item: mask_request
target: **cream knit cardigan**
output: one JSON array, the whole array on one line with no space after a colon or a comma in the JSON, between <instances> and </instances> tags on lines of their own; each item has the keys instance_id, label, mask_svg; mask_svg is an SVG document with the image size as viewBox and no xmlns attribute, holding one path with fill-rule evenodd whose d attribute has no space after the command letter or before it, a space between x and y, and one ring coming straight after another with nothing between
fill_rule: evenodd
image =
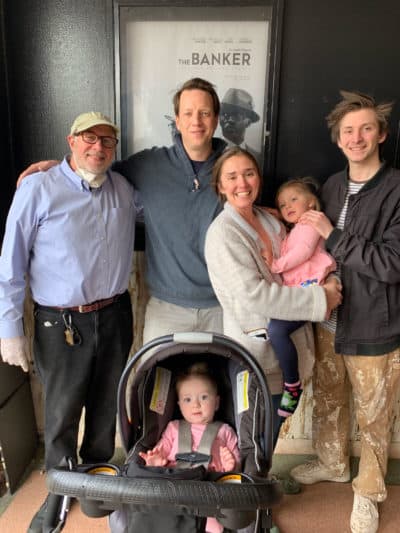
<instances>
[{"instance_id":1,"label":"cream knit cardigan","mask_svg":"<svg viewBox=\"0 0 400 533\"><path fill-rule=\"evenodd\" d=\"M327 308L325 294L321 286L311 286L306 288L282 286L280 277L271 273L260 253L262 245L257 233L230 204L226 203L223 210L211 224L206 235L205 256L211 281L217 297L223 309L224 333L237 341L247 348L258 361L267 375L272 393L279 393L281 389L280 369L269 341L247 335L257 329L266 327L270 318L290 320L323 321ZM274 217L260 208L254 207L255 212L271 239L275 256L279 256L280 243L284 235L284 229ZM301 328L294 336L300 359L309 359L306 371L301 361L303 379L311 372L313 360L313 342L310 328Z\"/></svg>"}]
</instances>

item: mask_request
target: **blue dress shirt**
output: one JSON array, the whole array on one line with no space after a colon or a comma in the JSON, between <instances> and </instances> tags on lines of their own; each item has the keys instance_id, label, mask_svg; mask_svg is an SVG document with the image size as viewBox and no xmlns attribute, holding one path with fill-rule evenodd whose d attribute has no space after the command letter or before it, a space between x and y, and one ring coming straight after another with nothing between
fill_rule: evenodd
<instances>
[{"instance_id":1,"label":"blue dress shirt","mask_svg":"<svg viewBox=\"0 0 400 533\"><path fill-rule=\"evenodd\" d=\"M0 261L0 339L23 335L23 306L27 275L34 301L44 306L68 307L86 304L122 293L127 289L131 269L134 241L135 219L142 211L138 194L120 174L110 171L101 187L93 189L70 168L65 158L62 163L45 172L37 173L25 178L15 194L8 216Z\"/></svg>"}]
</instances>

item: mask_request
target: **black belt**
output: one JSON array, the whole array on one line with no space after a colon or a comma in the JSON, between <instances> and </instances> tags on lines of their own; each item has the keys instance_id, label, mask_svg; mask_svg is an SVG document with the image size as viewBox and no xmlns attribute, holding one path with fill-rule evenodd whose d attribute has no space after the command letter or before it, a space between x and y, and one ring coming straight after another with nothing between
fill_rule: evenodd
<instances>
[{"instance_id":1,"label":"black belt","mask_svg":"<svg viewBox=\"0 0 400 533\"><path fill-rule=\"evenodd\" d=\"M69 311L77 312L82 313L87 313L100 310L114 303L119 299L121 295L119 294L112 297L106 299L98 300L92 303L83 305L67 307L65 308L61 307L43 306L39 304L37 305L42 308L46 308L51 310L64 311L68 312Z\"/></svg>"}]
</instances>

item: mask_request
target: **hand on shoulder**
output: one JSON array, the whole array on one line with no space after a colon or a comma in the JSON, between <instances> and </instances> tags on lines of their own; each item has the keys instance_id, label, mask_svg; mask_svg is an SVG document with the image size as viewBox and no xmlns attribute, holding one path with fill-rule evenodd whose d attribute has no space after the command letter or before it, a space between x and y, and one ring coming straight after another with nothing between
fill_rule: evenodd
<instances>
[{"instance_id":1,"label":"hand on shoulder","mask_svg":"<svg viewBox=\"0 0 400 533\"><path fill-rule=\"evenodd\" d=\"M17 182L17 187L19 186L24 178L34 173L48 170L59 163L59 161L57 160L45 160L39 162L33 163L22 172L19 176Z\"/></svg>"}]
</instances>

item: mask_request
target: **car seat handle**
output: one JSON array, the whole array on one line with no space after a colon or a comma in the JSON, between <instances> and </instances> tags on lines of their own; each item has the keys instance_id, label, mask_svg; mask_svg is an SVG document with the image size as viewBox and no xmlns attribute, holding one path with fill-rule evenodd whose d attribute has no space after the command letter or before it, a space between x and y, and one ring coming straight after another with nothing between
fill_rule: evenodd
<instances>
[{"instance_id":1,"label":"car seat handle","mask_svg":"<svg viewBox=\"0 0 400 533\"><path fill-rule=\"evenodd\" d=\"M205 332L182 332L178 333L173 333L173 341L179 343L203 344L209 343L213 343L213 334Z\"/></svg>"}]
</instances>

